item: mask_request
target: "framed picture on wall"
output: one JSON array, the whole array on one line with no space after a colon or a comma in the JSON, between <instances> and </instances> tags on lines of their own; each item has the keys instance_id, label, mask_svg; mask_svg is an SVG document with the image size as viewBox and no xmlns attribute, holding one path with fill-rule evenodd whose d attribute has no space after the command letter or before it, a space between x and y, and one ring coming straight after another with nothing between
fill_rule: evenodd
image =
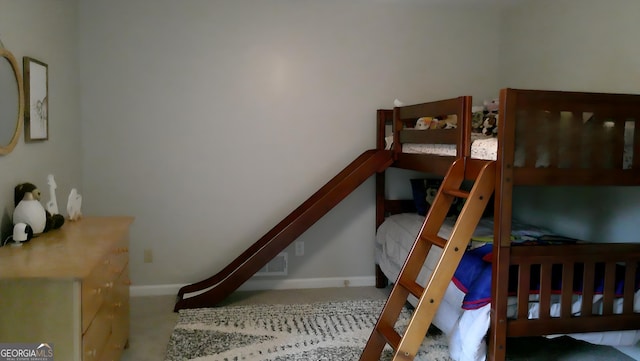
<instances>
[{"instance_id":1,"label":"framed picture on wall","mask_svg":"<svg viewBox=\"0 0 640 361\"><path fill-rule=\"evenodd\" d=\"M38 60L28 57L23 58L25 96L25 141L34 141L47 140L49 132L48 125L48 65Z\"/></svg>"}]
</instances>

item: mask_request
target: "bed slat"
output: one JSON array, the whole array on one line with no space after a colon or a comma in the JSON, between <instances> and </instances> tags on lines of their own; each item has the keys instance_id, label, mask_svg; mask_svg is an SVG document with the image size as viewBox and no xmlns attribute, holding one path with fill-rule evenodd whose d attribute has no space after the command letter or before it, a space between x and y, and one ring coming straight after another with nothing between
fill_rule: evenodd
<instances>
[{"instance_id":1,"label":"bed slat","mask_svg":"<svg viewBox=\"0 0 640 361\"><path fill-rule=\"evenodd\" d=\"M451 164L457 157L439 156L435 155L427 157L423 155L417 154L401 153L396 155L397 158L393 166L405 169L410 169L429 173L442 174L446 173Z\"/></svg>"},{"instance_id":2,"label":"bed slat","mask_svg":"<svg viewBox=\"0 0 640 361\"><path fill-rule=\"evenodd\" d=\"M634 127L633 147L633 151L632 168L635 169L640 169L640 115L635 118Z\"/></svg>"},{"instance_id":3,"label":"bed slat","mask_svg":"<svg viewBox=\"0 0 640 361\"><path fill-rule=\"evenodd\" d=\"M573 287L574 275L574 262L565 262L562 266L562 279L561 302L561 316L559 317L566 318L571 317L572 312Z\"/></svg>"},{"instance_id":4,"label":"bed slat","mask_svg":"<svg viewBox=\"0 0 640 361\"><path fill-rule=\"evenodd\" d=\"M616 169L599 169L569 168L565 169L535 168L519 168L517 167L513 169L513 175L514 183L521 185L537 185L546 183L556 185L565 185L586 184L598 186L610 185L629 186L637 185L640 180L640 176L636 170Z\"/></svg>"},{"instance_id":5,"label":"bed slat","mask_svg":"<svg viewBox=\"0 0 640 361\"><path fill-rule=\"evenodd\" d=\"M602 315L609 315L613 314L613 303L615 296L615 282L616 262L606 262L605 267L605 273L603 295L603 306Z\"/></svg>"},{"instance_id":6,"label":"bed slat","mask_svg":"<svg viewBox=\"0 0 640 361\"><path fill-rule=\"evenodd\" d=\"M422 130L406 130L400 131L399 138L400 143L431 144L449 144L456 145L459 140L460 135L459 134L460 130L456 128L457 129L444 129Z\"/></svg>"},{"instance_id":7,"label":"bed slat","mask_svg":"<svg viewBox=\"0 0 640 361\"><path fill-rule=\"evenodd\" d=\"M637 270L638 262L628 261L625 264L625 281L624 285L623 306L623 313L632 313L634 304L635 284L635 278Z\"/></svg>"},{"instance_id":8,"label":"bed slat","mask_svg":"<svg viewBox=\"0 0 640 361\"><path fill-rule=\"evenodd\" d=\"M507 327L507 331L508 335L514 337L547 335L552 334L558 334L588 332L597 332L615 330L630 330L637 329L640 322L640 313L632 314L604 316L575 317L570 319L551 318L547 319L519 319L508 322Z\"/></svg>"},{"instance_id":9,"label":"bed slat","mask_svg":"<svg viewBox=\"0 0 640 361\"><path fill-rule=\"evenodd\" d=\"M518 297L517 306L517 318L522 318L526 319L528 316L529 302L531 275L531 264L521 264L519 267L519 276L517 296Z\"/></svg>"},{"instance_id":10,"label":"bed slat","mask_svg":"<svg viewBox=\"0 0 640 361\"><path fill-rule=\"evenodd\" d=\"M613 161L613 169L622 169L624 165L623 161L624 159L624 149L625 145L624 141L625 123L624 119L619 119L621 120L614 123L614 127L611 131L611 137Z\"/></svg>"},{"instance_id":11,"label":"bed slat","mask_svg":"<svg viewBox=\"0 0 640 361\"><path fill-rule=\"evenodd\" d=\"M569 152L569 157L571 161L569 168L578 168L582 167L582 154L584 154L582 138L581 137L580 132L572 131L572 129L576 129L582 125L582 112L576 112L571 113L572 116L569 122L569 129L567 130L569 134L570 143L567 149L574 150Z\"/></svg>"},{"instance_id":12,"label":"bed slat","mask_svg":"<svg viewBox=\"0 0 640 361\"><path fill-rule=\"evenodd\" d=\"M539 308L539 319L546 319L550 318L551 292L552 284L551 286L552 274L552 265L548 263L541 265L540 275Z\"/></svg>"},{"instance_id":13,"label":"bed slat","mask_svg":"<svg viewBox=\"0 0 640 361\"><path fill-rule=\"evenodd\" d=\"M582 298L581 311L581 316L585 317L589 316L593 314L593 309L592 302L594 295L595 269L595 262L588 261L584 263L583 282Z\"/></svg>"},{"instance_id":14,"label":"bed slat","mask_svg":"<svg viewBox=\"0 0 640 361\"><path fill-rule=\"evenodd\" d=\"M547 149L549 149L549 163L550 167L555 168L560 167L560 157L561 159L560 151L561 147L560 138L560 132L552 129L552 124L560 124L560 112L551 112L549 115L547 123L549 123L545 127L545 139L547 139Z\"/></svg>"}]
</instances>

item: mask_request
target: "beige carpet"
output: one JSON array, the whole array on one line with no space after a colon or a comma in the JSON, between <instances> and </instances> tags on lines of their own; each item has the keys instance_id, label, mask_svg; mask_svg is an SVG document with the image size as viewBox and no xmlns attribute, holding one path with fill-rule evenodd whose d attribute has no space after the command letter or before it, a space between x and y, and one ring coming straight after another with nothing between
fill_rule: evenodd
<instances>
[{"instance_id":1,"label":"beige carpet","mask_svg":"<svg viewBox=\"0 0 640 361\"><path fill-rule=\"evenodd\" d=\"M166 361L220 361L235 360L258 361L333 360L358 360L382 309L386 300L374 299L358 300L296 304L269 304L215 307L180 311L178 322L169 341ZM439 332L425 337L415 361L450 361L446 337ZM411 316L411 311L405 308L398 319L397 330L405 330ZM381 360L392 360L392 351L389 346L383 353Z\"/></svg>"},{"instance_id":2,"label":"beige carpet","mask_svg":"<svg viewBox=\"0 0 640 361\"><path fill-rule=\"evenodd\" d=\"M131 334L129 342L129 348L125 350L121 361L157 361L164 360L169 339L177 323L178 315L172 311L175 301L175 295L168 296L136 297L131 298ZM353 299L368 298L386 299L389 290L370 287L348 287L344 288L297 290L278 290L243 292L234 293L224 304L231 305L295 303L304 303L347 300ZM563 339L549 344L546 339L538 338L518 339L509 340L507 349L510 356L521 357L520 360L571 360L572 355L577 358L580 351L575 349L572 340L563 346ZM636 355L634 359L640 361L640 346L633 346L624 348L628 354ZM556 358L544 358L545 353ZM527 358L528 353L532 358ZM623 357L619 352L618 356Z\"/></svg>"},{"instance_id":3,"label":"beige carpet","mask_svg":"<svg viewBox=\"0 0 640 361\"><path fill-rule=\"evenodd\" d=\"M176 299L175 295L165 296L131 297L131 321L129 347L125 351L121 361L157 361L164 360L169 339L178 320L178 313L172 312ZM225 301L225 305L277 304L282 303L303 303L337 301L341 301L364 298L375 299L386 299L389 290L372 287L347 287L345 288L311 289L277 290L255 291L236 292Z\"/></svg>"}]
</instances>

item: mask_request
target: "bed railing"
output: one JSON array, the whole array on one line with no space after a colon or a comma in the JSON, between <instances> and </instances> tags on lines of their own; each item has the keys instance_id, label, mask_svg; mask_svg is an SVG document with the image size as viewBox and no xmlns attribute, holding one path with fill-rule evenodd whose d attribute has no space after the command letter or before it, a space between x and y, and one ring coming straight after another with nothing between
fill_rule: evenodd
<instances>
[{"instance_id":1,"label":"bed railing","mask_svg":"<svg viewBox=\"0 0 640 361\"><path fill-rule=\"evenodd\" d=\"M639 287L638 268L640 261L640 244L570 244L547 246L516 246L511 248L511 269L509 282L512 287L517 287L517 310L514 318L509 320L507 327L509 336L528 336L558 333L570 333L630 329L637 329L640 322L640 310L634 310L634 295ZM530 289L535 289L538 293L538 319L529 319ZM552 312L552 299L559 301L559 308ZM581 302L574 304L579 294Z\"/></svg>"},{"instance_id":2,"label":"bed railing","mask_svg":"<svg viewBox=\"0 0 640 361\"><path fill-rule=\"evenodd\" d=\"M471 112L471 97L467 96L407 106L397 107L392 110L378 110L378 147L384 147L384 136L388 136L387 127L391 126L393 138L394 166L401 168L412 169L432 173L444 175L453 161L458 158L470 154ZM456 156L444 156L424 154L410 154L402 152L402 144L447 144L456 147ZM457 124L457 128L447 129L427 129L421 130L415 129L416 120L423 117L439 118L448 116L455 117Z\"/></svg>"},{"instance_id":3,"label":"bed railing","mask_svg":"<svg viewBox=\"0 0 640 361\"><path fill-rule=\"evenodd\" d=\"M500 152L498 157L504 165L505 172L513 172L512 179L516 185L538 184L549 185L640 185L640 95L633 95L502 89L499 134Z\"/></svg>"},{"instance_id":4,"label":"bed railing","mask_svg":"<svg viewBox=\"0 0 640 361\"><path fill-rule=\"evenodd\" d=\"M393 116L394 118L394 151L398 153L402 152L402 144L408 143L427 144L450 144L456 146L456 156L459 157L470 155L470 145L469 141L471 129L470 123L471 113L471 97L467 96L461 96L461 97L394 108ZM408 130L408 125L414 125L416 120L422 117L430 117L435 118L443 116L455 116L457 120L457 128L445 129Z\"/></svg>"}]
</instances>

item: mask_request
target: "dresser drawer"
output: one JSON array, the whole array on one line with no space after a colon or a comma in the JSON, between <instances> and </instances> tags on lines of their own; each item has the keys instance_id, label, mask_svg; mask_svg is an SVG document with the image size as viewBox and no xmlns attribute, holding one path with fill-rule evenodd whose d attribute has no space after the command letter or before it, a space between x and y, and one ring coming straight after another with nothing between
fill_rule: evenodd
<instances>
[{"instance_id":1,"label":"dresser drawer","mask_svg":"<svg viewBox=\"0 0 640 361\"><path fill-rule=\"evenodd\" d=\"M108 267L111 273L119 275L128 263L129 255L128 243L128 239L122 239L116 247L112 249L108 256Z\"/></svg>"},{"instance_id":2,"label":"dresser drawer","mask_svg":"<svg viewBox=\"0 0 640 361\"><path fill-rule=\"evenodd\" d=\"M130 284L128 266L125 266L119 276L114 282L114 286L106 295L103 307L109 310L109 314L111 319L111 333L99 361L114 361L119 359L128 341L129 331L129 286Z\"/></svg>"},{"instance_id":3,"label":"dresser drawer","mask_svg":"<svg viewBox=\"0 0 640 361\"><path fill-rule=\"evenodd\" d=\"M101 262L91 273L88 277L82 280L81 301L82 306L81 307L82 311L81 315L82 319L82 331L85 332L91 323L99 309L103 305L105 297L107 296L109 282L114 278L110 274L108 269L105 265L106 261Z\"/></svg>"},{"instance_id":4,"label":"dresser drawer","mask_svg":"<svg viewBox=\"0 0 640 361\"><path fill-rule=\"evenodd\" d=\"M115 334L111 334L110 338L108 340L100 358L98 359L101 361L115 361L119 360L124 350L126 345L126 339L123 343L120 336Z\"/></svg>"},{"instance_id":5,"label":"dresser drawer","mask_svg":"<svg viewBox=\"0 0 640 361\"><path fill-rule=\"evenodd\" d=\"M128 238L124 238L118 242L113 247L98 264L87 278L82 281L82 329L84 333L91 323L95 315L98 310L113 291L117 280L128 265L128 248L127 244Z\"/></svg>"},{"instance_id":6,"label":"dresser drawer","mask_svg":"<svg viewBox=\"0 0 640 361\"><path fill-rule=\"evenodd\" d=\"M114 318L112 328L112 333L116 338L116 342L122 345L126 344L129 335L130 319L129 314L130 310L129 301L129 287L130 283L129 276L129 270L127 266L125 268L116 282L113 290L111 303L114 314Z\"/></svg>"},{"instance_id":7,"label":"dresser drawer","mask_svg":"<svg viewBox=\"0 0 640 361\"><path fill-rule=\"evenodd\" d=\"M113 315L112 310L108 307L103 306L99 309L87 330L82 337L82 349L83 361L94 361L99 360L111 334Z\"/></svg>"}]
</instances>

